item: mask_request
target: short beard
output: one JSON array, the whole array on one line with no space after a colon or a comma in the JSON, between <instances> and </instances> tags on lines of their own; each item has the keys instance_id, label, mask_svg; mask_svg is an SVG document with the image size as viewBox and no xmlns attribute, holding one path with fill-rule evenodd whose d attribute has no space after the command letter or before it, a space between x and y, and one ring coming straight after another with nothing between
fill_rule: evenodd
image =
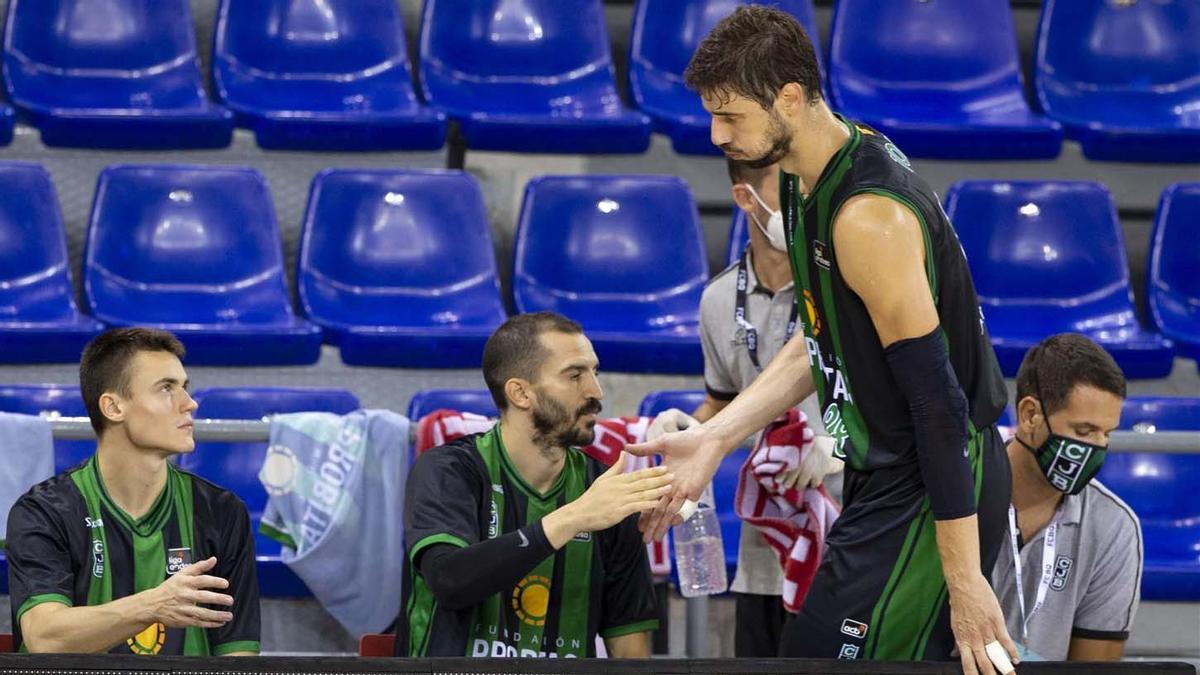
<instances>
[{"instance_id":1,"label":"short beard","mask_svg":"<svg viewBox=\"0 0 1200 675\"><path fill-rule=\"evenodd\" d=\"M742 160L740 164L753 169L762 169L777 163L786 157L790 151L791 136L779 115L773 108L769 114L768 136L771 140L771 144L768 150L762 157L755 159Z\"/></svg>"},{"instance_id":2,"label":"short beard","mask_svg":"<svg viewBox=\"0 0 1200 675\"><path fill-rule=\"evenodd\" d=\"M602 407L598 399L591 399L572 415L561 403L543 392L538 392L538 404L532 410L532 421L534 429L532 441L545 459L556 462L563 456L565 448L586 446L594 440L594 423L585 430L577 427L576 422L585 414L598 414Z\"/></svg>"}]
</instances>

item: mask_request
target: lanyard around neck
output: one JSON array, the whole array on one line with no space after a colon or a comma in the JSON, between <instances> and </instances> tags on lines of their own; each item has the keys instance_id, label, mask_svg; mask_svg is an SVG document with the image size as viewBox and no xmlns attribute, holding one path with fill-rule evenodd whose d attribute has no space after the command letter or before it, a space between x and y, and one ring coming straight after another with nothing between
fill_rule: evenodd
<instances>
[{"instance_id":1,"label":"lanyard around neck","mask_svg":"<svg viewBox=\"0 0 1200 675\"><path fill-rule=\"evenodd\" d=\"M1034 606L1027 614L1026 609L1022 567L1018 542L1019 531L1017 527L1015 508L1010 504L1008 511L1010 542L1013 556L1018 602L1021 614L1022 641L1028 644L1028 624L1045 603L1047 593L1052 582L1057 542L1057 532L1061 507L1057 510L1046 530L1043 543L1042 560L1042 573L1038 583Z\"/></svg>"},{"instance_id":2,"label":"lanyard around neck","mask_svg":"<svg viewBox=\"0 0 1200 675\"><path fill-rule=\"evenodd\" d=\"M750 250L748 246L738 264L737 273L737 290L735 310L735 321L744 331L746 335L746 347L751 361L756 369L761 372L762 368L758 356L758 331L746 318L746 310L749 280L748 268L750 255ZM795 331L798 313L797 303L794 298L785 334L784 343L791 339Z\"/></svg>"}]
</instances>

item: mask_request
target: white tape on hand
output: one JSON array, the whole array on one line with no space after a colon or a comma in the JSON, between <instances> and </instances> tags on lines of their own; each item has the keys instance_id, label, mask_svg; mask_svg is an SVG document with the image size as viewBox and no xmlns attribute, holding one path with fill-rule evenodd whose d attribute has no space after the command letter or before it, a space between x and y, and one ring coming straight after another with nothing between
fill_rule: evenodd
<instances>
[{"instance_id":1,"label":"white tape on hand","mask_svg":"<svg viewBox=\"0 0 1200 675\"><path fill-rule=\"evenodd\" d=\"M678 512L683 521L687 521L693 515L694 515L698 508L698 502L687 498Z\"/></svg>"},{"instance_id":2,"label":"white tape on hand","mask_svg":"<svg viewBox=\"0 0 1200 675\"><path fill-rule=\"evenodd\" d=\"M985 646L985 650L989 658L998 671L1003 675L1008 675L1016 671L1007 653L998 641L992 641Z\"/></svg>"}]
</instances>

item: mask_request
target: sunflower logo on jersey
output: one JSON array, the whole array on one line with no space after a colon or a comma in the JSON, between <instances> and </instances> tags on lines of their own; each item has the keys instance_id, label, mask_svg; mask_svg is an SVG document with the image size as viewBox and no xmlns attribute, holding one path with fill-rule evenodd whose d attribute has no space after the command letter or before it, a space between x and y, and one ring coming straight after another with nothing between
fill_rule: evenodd
<instances>
[{"instance_id":1,"label":"sunflower logo on jersey","mask_svg":"<svg viewBox=\"0 0 1200 675\"><path fill-rule=\"evenodd\" d=\"M821 320L816 307L815 299L809 290L805 289L803 292L806 314L806 320L811 328L811 333L814 338L820 335L822 327Z\"/></svg>"},{"instance_id":2,"label":"sunflower logo on jersey","mask_svg":"<svg viewBox=\"0 0 1200 675\"><path fill-rule=\"evenodd\" d=\"M544 626L546 617L548 611L551 580L545 576L533 574L521 580L513 590L512 597L512 606L518 618L524 623L531 626Z\"/></svg>"},{"instance_id":3,"label":"sunflower logo on jersey","mask_svg":"<svg viewBox=\"0 0 1200 675\"><path fill-rule=\"evenodd\" d=\"M166 627L161 623L154 623L131 638L127 639L127 644L135 655L158 655L165 643L166 637Z\"/></svg>"}]
</instances>

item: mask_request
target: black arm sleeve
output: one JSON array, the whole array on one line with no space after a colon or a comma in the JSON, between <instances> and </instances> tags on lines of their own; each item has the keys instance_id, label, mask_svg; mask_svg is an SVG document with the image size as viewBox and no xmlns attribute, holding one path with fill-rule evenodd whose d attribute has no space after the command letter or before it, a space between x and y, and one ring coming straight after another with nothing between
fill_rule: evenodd
<instances>
[{"instance_id":1,"label":"black arm sleeve","mask_svg":"<svg viewBox=\"0 0 1200 675\"><path fill-rule=\"evenodd\" d=\"M542 525L540 520L515 531L464 547L447 544L434 544L421 554L420 573L440 604L448 609L456 611L477 605L493 594L510 590L542 561L556 552L545 535Z\"/></svg>"},{"instance_id":2,"label":"black arm sleeve","mask_svg":"<svg viewBox=\"0 0 1200 675\"><path fill-rule=\"evenodd\" d=\"M907 401L912 414L919 467L935 519L948 520L969 516L975 513L974 481L967 450L968 440L968 403L950 363L942 332L940 327L925 336L898 341L887 348L885 354L893 376Z\"/></svg>"},{"instance_id":3,"label":"black arm sleeve","mask_svg":"<svg viewBox=\"0 0 1200 675\"><path fill-rule=\"evenodd\" d=\"M260 636L261 630L259 592L256 574L256 563L254 543L247 509L242 501L231 493L226 492L220 496L218 506L222 513L226 514L223 543L214 574L229 581L229 587L225 592L234 598L234 606L228 610L233 614L233 619L222 627L209 629L209 636L214 655L222 655L232 652L260 652Z\"/></svg>"}]
</instances>

